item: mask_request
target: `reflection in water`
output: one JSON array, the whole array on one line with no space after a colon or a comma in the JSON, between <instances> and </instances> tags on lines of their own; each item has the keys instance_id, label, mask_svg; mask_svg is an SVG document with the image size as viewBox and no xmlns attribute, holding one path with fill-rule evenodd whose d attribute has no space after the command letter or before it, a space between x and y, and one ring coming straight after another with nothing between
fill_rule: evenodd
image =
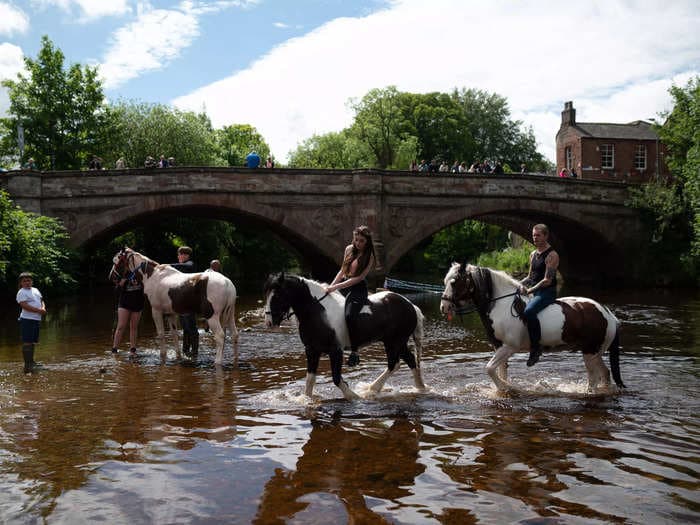
<instances>
[{"instance_id":1,"label":"reflection in water","mask_svg":"<svg viewBox=\"0 0 700 525\"><path fill-rule=\"evenodd\" d=\"M494 390L483 369L491 354L477 318L449 324L436 315L437 301L417 299L428 316L423 365L429 394L417 394L408 374L396 374L380 396L351 403L337 397L327 362L322 361L316 399L303 396L305 365L303 350L293 328L269 333L254 317L243 324L240 339L241 367L214 367L214 340L204 332L197 362L161 361L150 319L141 321L141 356L136 360L110 354L111 306L92 299L54 309L42 328L42 341L37 354L45 369L32 376L23 376L15 320L6 317L0 328L0 521L70 523L95 521L145 523L495 523L550 520L555 523L680 523L700 520L700 433L698 396L700 301L657 296L609 297L602 298L623 322L621 370L629 388L623 395L593 397L585 393L585 375L579 354L571 352L547 353L535 369L524 367L525 354L511 359L511 376L522 392L517 396L502 396ZM361 367L344 370L348 382L361 393L385 365L381 347L364 349Z\"/></svg>"},{"instance_id":2,"label":"reflection in water","mask_svg":"<svg viewBox=\"0 0 700 525\"><path fill-rule=\"evenodd\" d=\"M410 494L414 479L425 468L417 462L421 425L402 417L391 421L364 421L349 425L341 424L341 411L336 411L330 421L312 419L309 437L293 470L277 468L274 475L266 485L254 523L264 524L283 523L289 520L307 521L309 515L323 515L327 523L369 522L377 517L366 507L365 498L374 498L395 501ZM331 494L333 499L323 498L322 494Z\"/></svg>"}]
</instances>

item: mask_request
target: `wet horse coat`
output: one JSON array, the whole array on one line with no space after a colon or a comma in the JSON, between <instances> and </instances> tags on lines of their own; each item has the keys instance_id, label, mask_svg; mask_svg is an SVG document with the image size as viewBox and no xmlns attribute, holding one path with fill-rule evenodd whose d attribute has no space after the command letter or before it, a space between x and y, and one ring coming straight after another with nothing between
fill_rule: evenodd
<instances>
[{"instance_id":1,"label":"wet horse coat","mask_svg":"<svg viewBox=\"0 0 700 525\"><path fill-rule=\"evenodd\" d=\"M208 272L185 274L166 264L160 264L126 247L114 257L112 272L132 272L143 281L145 294L148 298L159 338L164 334L163 314L195 314L205 318L215 338L217 350L215 364L222 365L225 336L225 328L229 328L233 343L235 363L238 357L237 341L238 335L235 323L235 311L236 289L232 282L222 274L215 272ZM176 341L177 352L180 357L180 348ZM165 357L163 348L160 353Z\"/></svg>"},{"instance_id":2,"label":"wet horse coat","mask_svg":"<svg viewBox=\"0 0 700 525\"><path fill-rule=\"evenodd\" d=\"M350 343L344 315L344 297L338 292L327 294L320 283L297 276L280 274L268 278L264 289L266 298L265 317L267 327L277 326L292 314L297 316L299 328L299 334L306 351L307 362L306 395L311 397L321 354L329 354L333 380L348 400L358 397L341 377L343 351ZM369 296L368 301L358 316L356 333L360 347L375 341L383 341L387 357L387 369L370 385L370 391L375 393L380 391L388 378L397 368L401 358L413 372L415 387L421 391L425 389L420 370L423 330L423 315L419 308L402 296L392 292L380 292ZM408 348L408 341L412 336L415 344L415 351Z\"/></svg>"},{"instance_id":3,"label":"wet horse coat","mask_svg":"<svg viewBox=\"0 0 700 525\"><path fill-rule=\"evenodd\" d=\"M518 301L528 302L529 298L518 294L520 283L503 272L476 266L453 263L444 280L445 286L440 308L442 313L449 315L464 308L471 302L480 316L490 342L497 351L487 365L487 372L499 389L508 390L507 375L507 361L514 352L529 351L530 345L526 324L519 314ZM610 383L610 373L602 360L603 352L608 349L613 378L618 387L624 387L620 374L619 363L619 322L610 310L589 298L581 297L561 297L538 314L542 330L541 343L545 348L566 345L581 348L588 374L589 391L599 386L606 388Z\"/></svg>"}]
</instances>

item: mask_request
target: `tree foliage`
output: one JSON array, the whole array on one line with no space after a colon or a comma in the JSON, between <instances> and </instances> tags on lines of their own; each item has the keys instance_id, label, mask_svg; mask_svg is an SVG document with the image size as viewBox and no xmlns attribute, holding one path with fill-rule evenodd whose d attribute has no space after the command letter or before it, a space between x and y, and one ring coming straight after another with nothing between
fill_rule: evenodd
<instances>
[{"instance_id":1,"label":"tree foliage","mask_svg":"<svg viewBox=\"0 0 700 525\"><path fill-rule=\"evenodd\" d=\"M0 288L4 294L15 289L17 276L24 271L30 271L34 274L36 286L47 291L66 291L76 284L70 273L74 260L74 253L65 246L68 235L61 223L57 219L24 212L12 202L6 192L0 190Z\"/></svg>"},{"instance_id":2,"label":"tree foliage","mask_svg":"<svg viewBox=\"0 0 700 525\"><path fill-rule=\"evenodd\" d=\"M314 135L298 145L290 157L289 167L317 168L348 169L364 168L372 164L373 154L366 145L355 137L347 129L337 133L333 132L322 135Z\"/></svg>"},{"instance_id":3,"label":"tree foliage","mask_svg":"<svg viewBox=\"0 0 700 525\"><path fill-rule=\"evenodd\" d=\"M270 155L270 148L262 135L258 132L256 128L248 124L233 124L216 131L216 137L218 148L220 158L225 159L228 166L241 166L245 165L246 157L251 151L256 151L263 161Z\"/></svg>"},{"instance_id":4,"label":"tree foliage","mask_svg":"<svg viewBox=\"0 0 700 525\"><path fill-rule=\"evenodd\" d=\"M545 171L551 164L538 152L534 133L531 128L524 129L521 121L512 120L506 99L499 95L472 89L455 90L451 93L436 92L423 94L400 92L393 85L383 89L371 89L360 101L352 99L348 103L355 113L352 125L342 132L316 136L302 144L291 156L291 163L300 167L359 167L356 162L363 162L362 167L393 168L406 169L412 160L420 159L452 162L456 160L469 163L486 160L497 161L516 169L524 162L531 171ZM353 156L348 154L352 149L359 152Z\"/></svg>"},{"instance_id":5,"label":"tree foliage","mask_svg":"<svg viewBox=\"0 0 700 525\"><path fill-rule=\"evenodd\" d=\"M670 269L669 273L685 272L697 276L700 271L700 77L695 77L684 87L673 86L669 90L674 100L674 107L670 112L663 114L664 123L656 128L668 152L666 160L672 175L671 180L659 179L632 191L630 204L642 210L644 214L652 223L652 255Z\"/></svg>"},{"instance_id":6,"label":"tree foliage","mask_svg":"<svg viewBox=\"0 0 700 525\"><path fill-rule=\"evenodd\" d=\"M74 64L65 70L63 53L55 47L48 37L44 35L37 59L24 57L26 72L18 74L16 80L3 80L2 85L8 89L10 105L7 118L2 119L2 140L0 144L0 152L4 157L17 158L17 152L18 125L23 126L25 143L24 160L33 157L40 169L78 169L86 164L86 160L98 147L105 122L104 99L101 82L98 78L96 68Z\"/></svg>"},{"instance_id":7,"label":"tree foliage","mask_svg":"<svg viewBox=\"0 0 700 525\"><path fill-rule=\"evenodd\" d=\"M119 157L124 157L128 167L142 167L148 155L156 159L163 154L165 158L174 157L176 165L189 166L214 165L223 163L218 157L215 137L210 121L206 115L183 111L165 105L130 101L120 101L109 107L109 130L104 132L109 134L98 153L104 160L105 166L112 166Z\"/></svg>"}]
</instances>

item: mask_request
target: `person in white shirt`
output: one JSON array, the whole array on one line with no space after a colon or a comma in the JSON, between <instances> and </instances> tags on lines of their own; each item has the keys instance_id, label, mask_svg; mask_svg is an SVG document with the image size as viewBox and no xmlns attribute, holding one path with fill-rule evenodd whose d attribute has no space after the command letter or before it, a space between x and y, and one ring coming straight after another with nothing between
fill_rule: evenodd
<instances>
[{"instance_id":1,"label":"person in white shirt","mask_svg":"<svg viewBox=\"0 0 700 525\"><path fill-rule=\"evenodd\" d=\"M15 299L22 309L19 318L22 343L22 351L24 362L24 373L32 373L36 364L34 361L34 347L39 341L39 329L42 316L46 314L46 307L39 289L33 287L33 277L31 273L27 272L22 272L19 277L19 282L20 288Z\"/></svg>"}]
</instances>

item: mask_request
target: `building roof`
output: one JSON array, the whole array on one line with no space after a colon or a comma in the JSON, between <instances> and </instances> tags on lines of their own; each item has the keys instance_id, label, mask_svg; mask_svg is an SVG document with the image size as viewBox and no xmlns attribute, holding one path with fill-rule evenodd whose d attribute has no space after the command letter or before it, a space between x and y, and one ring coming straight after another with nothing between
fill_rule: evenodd
<instances>
[{"instance_id":1,"label":"building roof","mask_svg":"<svg viewBox=\"0 0 700 525\"><path fill-rule=\"evenodd\" d=\"M658 140L658 135L653 129L651 124L644 121L638 120L627 124L605 123L590 123L576 122L574 127L588 136L593 138L610 139L654 140Z\"/></svg>"}]
</instances>

